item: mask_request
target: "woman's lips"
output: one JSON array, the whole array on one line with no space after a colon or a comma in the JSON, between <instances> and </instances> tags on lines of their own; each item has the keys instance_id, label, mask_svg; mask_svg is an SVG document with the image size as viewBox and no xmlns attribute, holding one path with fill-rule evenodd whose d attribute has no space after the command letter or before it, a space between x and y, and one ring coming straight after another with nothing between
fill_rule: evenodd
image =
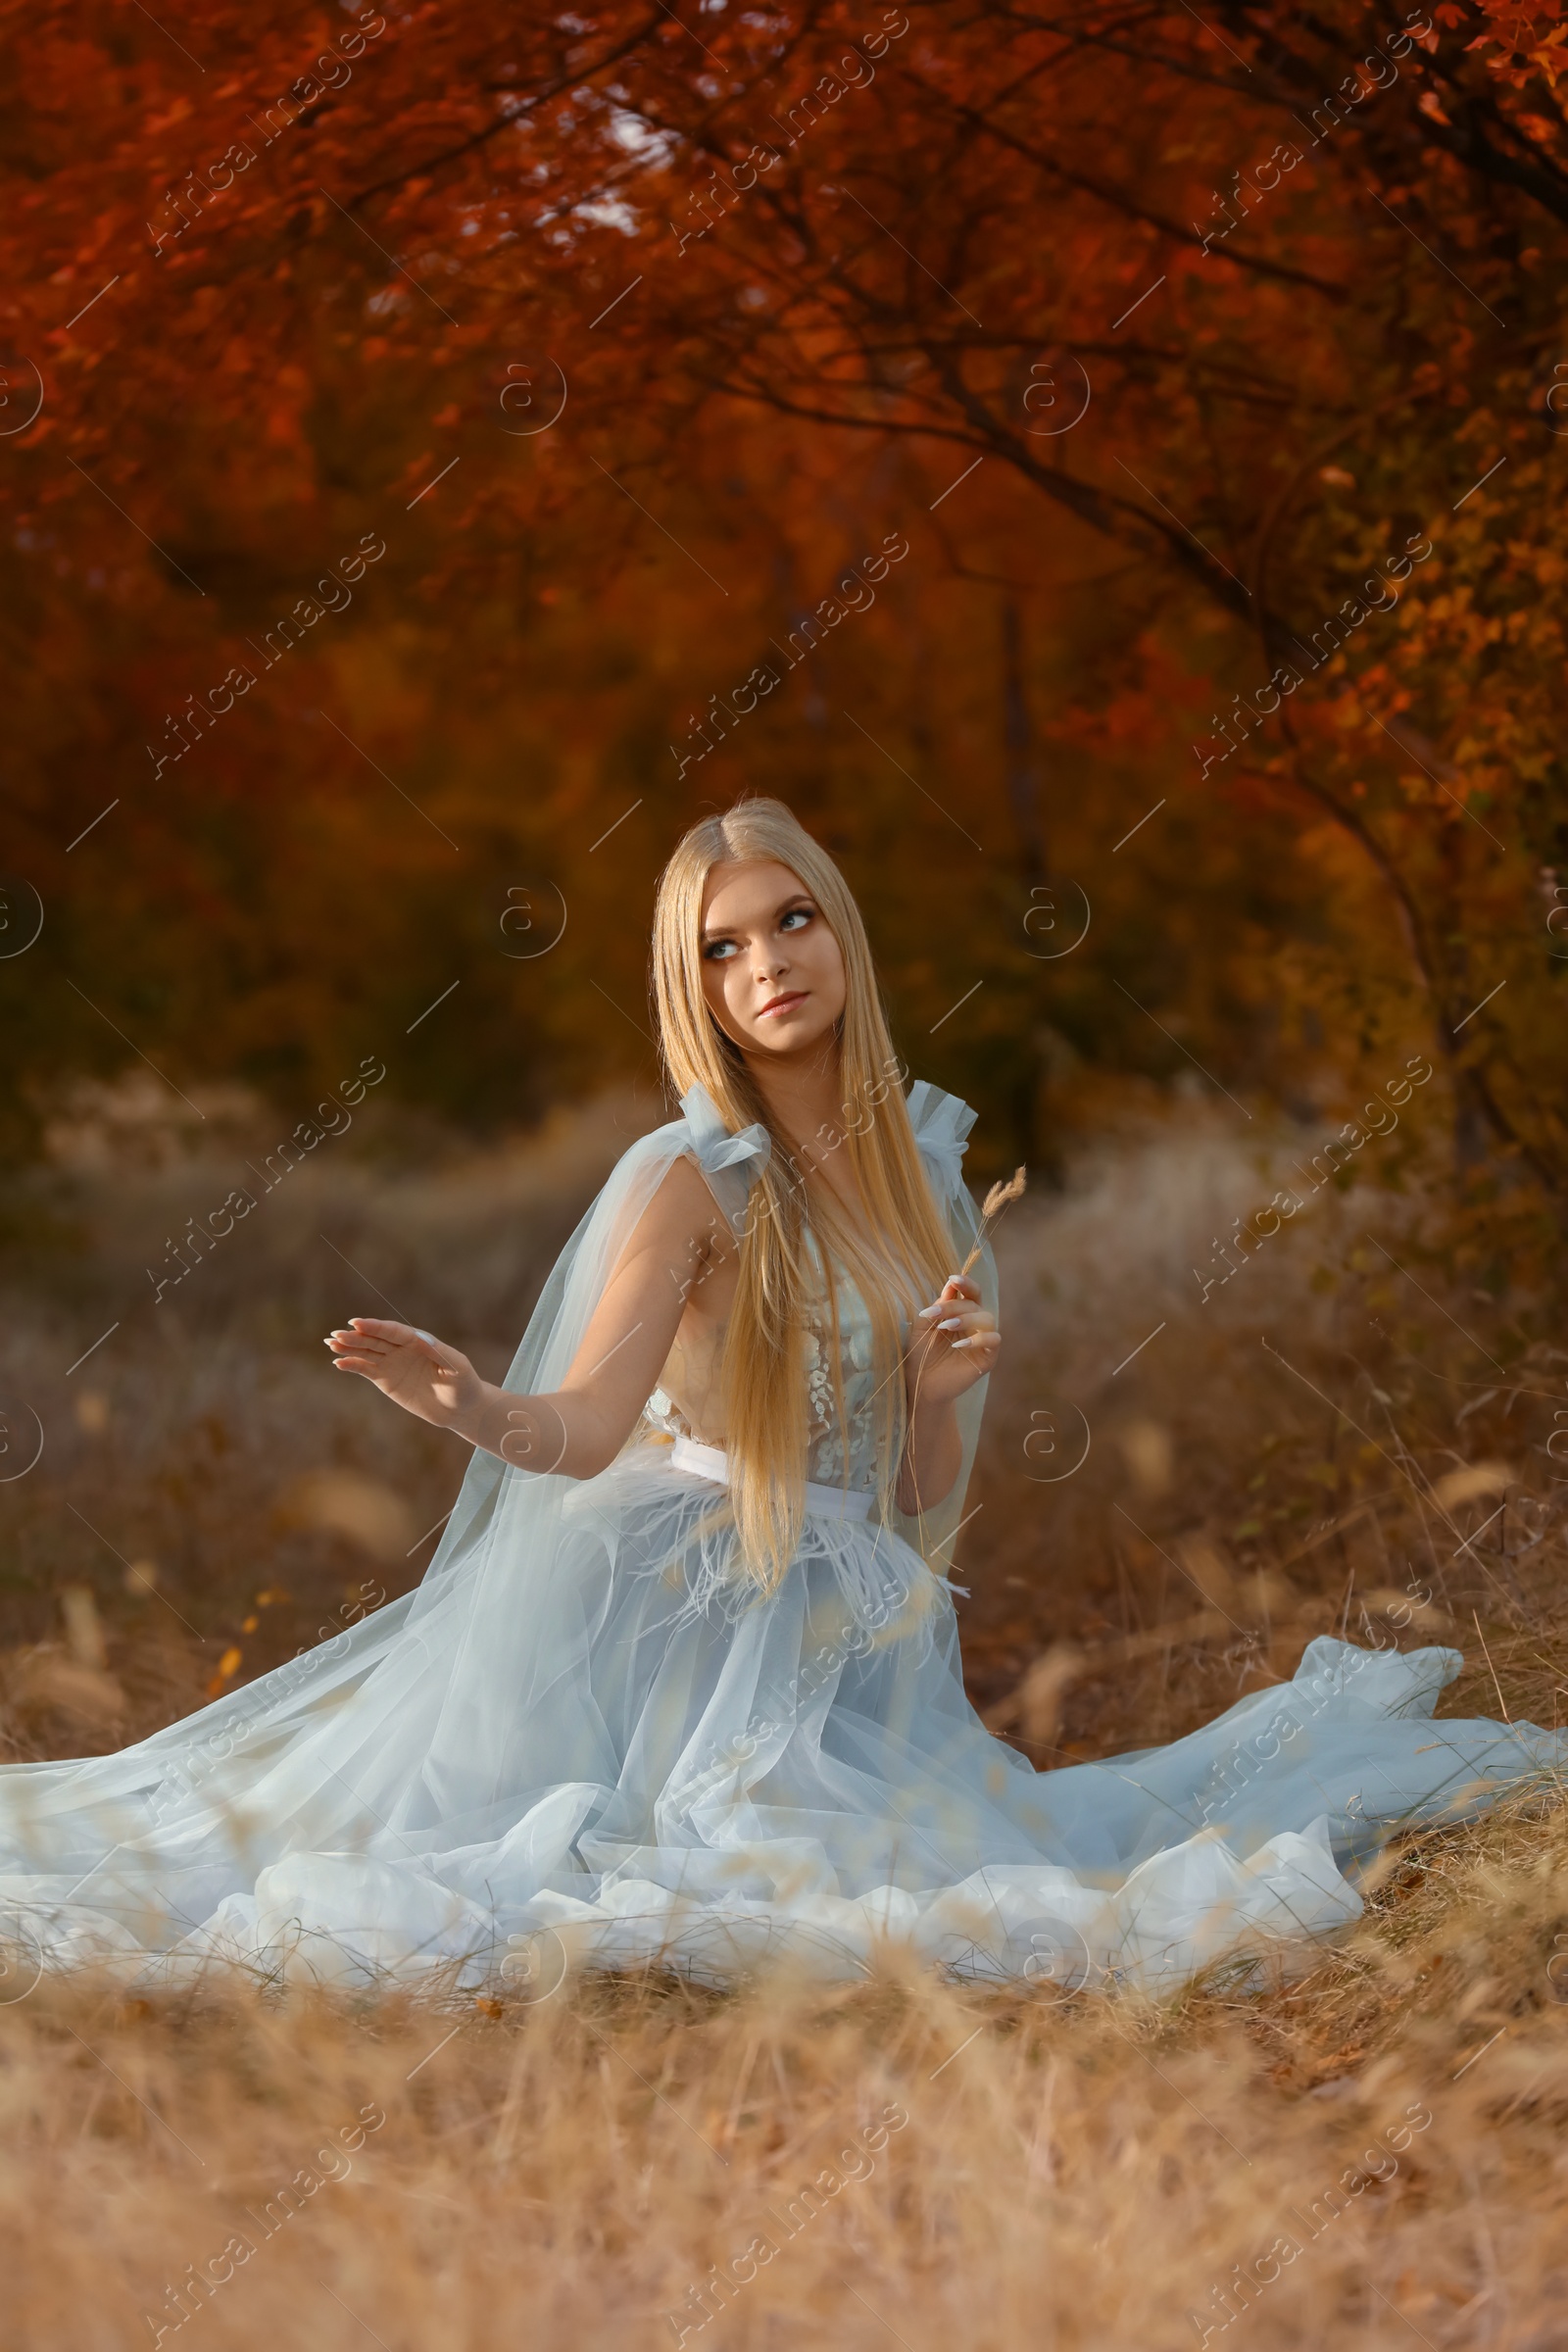
<instances>
[{"instance_id":1,"label":"woman's lips","mask_svg":"<svg viewBox=\"0 0 1568 2352\"><path fill-rule=\"evenodd\" d=\"M805 1000L806 992L789 992L771 1001L760 1008L760 1018L787 1010Z\"/></svg>"}]
</instances>

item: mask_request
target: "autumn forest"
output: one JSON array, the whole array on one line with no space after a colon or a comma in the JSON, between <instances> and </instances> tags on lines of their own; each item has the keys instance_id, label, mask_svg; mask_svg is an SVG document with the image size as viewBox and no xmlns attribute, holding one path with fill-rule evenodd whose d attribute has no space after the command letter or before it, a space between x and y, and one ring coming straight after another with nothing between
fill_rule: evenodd
<instances>
[{"instance_id":1,"label":"autumn forest","mask_svg":"<svg viewBox=\"0 0 1568 2352\"><path fill-rule=\"evenodd\" d=\"M1028 1173L997 1228L1004 1338L956 1561L965 1689L988 1728L1046 1774L1179 1739L1294 1675L1314 1641L1463 1652L1441 1711L1554 1727L1568 1684L1568 1113L1561 1027L1568 980L1568 18L1552 0L606 0L476 8L445 0L81 0L67 10L0 1L0 641L8 716L0 767L0 1760L108 1755L333 1641L419 1582L454 1505L463 1448L328 1369L321 1333L363 1312L436 1330L499 1381L555 1256L631 1138L665 1117L647 961L656 877L684 827L751 791L783 799L839 861L864 912L903 1061L976 1108L968 1181ZM1544 2352L1559 2310L1568 1816L1539 1791L1389 1846L1353 1934L1267 1984L1202 1976L1168 1997L1043 1981L709 1987L670 1973L316 1998L274 1983L167 1993L23 1969L0 1915L0 2208L18 2221L8 2342L155 2347L194 2317L214 2345L651 2347L713 2328L724 2346L1175 2352L1244 2322L1257 2352L1407 2344ZM284 2241L212 2288L224 2232L306 2170ZM1372 2146L1389 2153L1283 2273L1279 2231ZM833 2197L740 2292L742 2256L822 2167Z\"/></svg>"},{"instance_id":2,"label":"autumn forest","mask_svg":"<svg viewBox=\"0 0 1568 2352\"><path fill-rule=\"evenodd\" d=\"M1568 1182L1553 1003L1563 967L1559 472L1568 432L1559 281L1568 198L1555 10L1013 9L620 9L473 20L437 8L275 18L204 4L198 28L115 5L10 22L4 441L10 934L41 937L3 970L17 1073L7 1146L24 1156L62 1073L113 1073L143 1053L175 1084L241 1078L292 1112L369 1054L398 1100L482 1127L650 1062L644 959L652 873L681 821L749 788L783 793L842 857L869 908L905 1051L986 1106L996 1159L1049 1155L1078 1079L1194 1077L1248 1102L1318 1102L1422 1048L1439 1058L1460 1167L1506 1167L1555 1205Z\"/></svg>"}]
</instances>

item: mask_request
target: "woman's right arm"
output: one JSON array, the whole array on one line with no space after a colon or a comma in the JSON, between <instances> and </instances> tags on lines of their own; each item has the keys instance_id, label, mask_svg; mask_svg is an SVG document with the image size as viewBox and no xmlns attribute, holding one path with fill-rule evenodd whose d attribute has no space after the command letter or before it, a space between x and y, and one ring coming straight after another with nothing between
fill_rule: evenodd
<instances>
[{"instance_id":1,"label":"woman's right arm","mask_svg":"<svg viewBox=\"0 0 1568 2352\"><path fill-rule=\"evenodd\" d=\"M671 1166L621 1252L560 1390L522 1397L482 1380L464 1354L400 1323L358 1317L326 1339L337 1368L364 1376L401 1406L520 1468L580 1478L596 1476L617 1456L659 1380L694 1283L707 1277L734 1247L695 1163L683 1157Z\"/></svg>"}]
</instances>

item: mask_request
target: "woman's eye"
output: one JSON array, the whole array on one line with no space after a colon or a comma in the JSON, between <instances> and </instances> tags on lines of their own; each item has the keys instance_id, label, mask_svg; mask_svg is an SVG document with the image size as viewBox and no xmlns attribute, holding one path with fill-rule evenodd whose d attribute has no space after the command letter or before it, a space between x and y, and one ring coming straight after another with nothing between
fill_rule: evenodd
<instances>
[{"instance_id":1,"label":"woman's eye","mask_svg":"<svg viewBox=\"0 0 1568 2352\"><path fill-rule=\"evenodd\" d=\"M780 929L786 931L806 924L811 919L812 909L801 907L789 910L781 920Z\"/></svg>"},{"instance_id":2,"label":"woman's eye","mask_svg":"<svg viewBox=\"0 0 1568 2352\"><path fill-rule=\"evenodd\" d=\"M708 960L729 960L737 951L735 942L726 940L717 940L707 944L704 949L704 957Z\"/></svg>"}]
</instances>

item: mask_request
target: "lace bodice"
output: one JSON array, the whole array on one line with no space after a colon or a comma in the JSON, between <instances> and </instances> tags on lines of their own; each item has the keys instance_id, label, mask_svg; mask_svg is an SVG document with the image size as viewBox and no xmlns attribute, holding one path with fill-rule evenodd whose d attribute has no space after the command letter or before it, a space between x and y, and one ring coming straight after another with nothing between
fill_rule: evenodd
<instances>
[{"instance_id":1,"label":"lace bodice","mask_svg":"<svg viewBox=\"0 0 1568 2352\"><path fill-rule=\"evenodd\" d=\"M834 1337L825 1289L807 1325L804 1349L808 1410L808 1477L820 1486L869 1488L876 1484L874 1400L877 1384L870 1314L856 1284L840 1269L837 1282L838 1335L838 1394L835 1390L833 1355Z\"/></svg>"},{"instance_id":2,"label":"lace bodice","mask_svg":"<svg viewBox=\"0 0 1568 2352\"><path fill-rule=\"evenodd\" d=\"M836 1390L833 1324L825 1268L813 1238L819 1293L808 1312L804 1337L804 1374L808 1387L808 1478L819 1485L870 1489L876 1485L877 1380L870 1310L844 1267L834 1266L838 1327ZM654 1428L722 1449L725 1443L721 1372L724 1327L700 1325L680 1330L644 1415ZM758 1124L733 1135L726 1131L704 1089L695 1085L682 1101L682 1121L691 1153L739 1236L743 1226L751 1183L771 1151L766 1130ZM964 1200L961 1162L974 1114L956 1099L917 1080L906 1100L911 1128L936 1199L946 1214Z\"/></svg>"},{"instance_id":3,"label":"lace bodice","mask_svg":"<svg viewBox=\"0 0 1568 2352\"><path fill-rule=\"evenodd\" d=\"M833 1319L825 1281L821 1279L804 1330L803 1368L808 1393L808 1444L806 1477L819 1485L870 1489L876 1484L874 1401L877 1388L871 1316L858 1288L842 1268L835 1268L838 1317L838 1379L835 1385ZM723 1332L709 1341L678 1336L646 1412L646 1420L670 1436L688 1436L703 1444L723 1446L724 1431L720 1371ZM811 1240L820 1278L822 1260Z\"/></svg>"}]
</instances>

